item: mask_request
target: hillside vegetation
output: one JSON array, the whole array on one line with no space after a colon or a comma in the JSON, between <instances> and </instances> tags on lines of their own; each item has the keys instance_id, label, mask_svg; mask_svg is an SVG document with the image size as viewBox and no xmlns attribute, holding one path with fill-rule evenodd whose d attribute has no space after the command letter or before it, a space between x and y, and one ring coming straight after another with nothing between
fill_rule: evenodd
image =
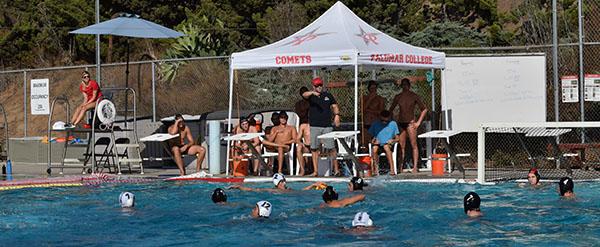
<instances>
[{"instance_id":1,"label":"hillside vegetation","mask_svg":"<svg viewBox=\"0 0 600 247\"><path fill-rule=\"evenodd\" d=\"M166 40L130 39L132 60L228 55L233 52L262 46L290 35L311 22L334 4L335 0L284 0L280 1L222 0L193 0L189 1L169 0L152 1L142 0L102 0L101 5L101 21L113 18L124 12L138 14L143 18L186 33L188 37ZM551 42L550 7L551 0L348 0L343 2L361 18L383 32L414 45L429 47L477 47L546 44ZM74 0L15 0L0 2L0 70L49 67L95 63L94 35L70 35L68 32L94 23L94 1ZM164 116L177 112L196 113L226 108L227 61L222 59L201 62L161 64L159 68L160 84L158 90L160 100L159 115ZM236 95L243 108L256 99L272 99L266 106L288 105L277 101L278 95L260 94L266 90L286 95L295 94L298 82L310 77L310 72L254 72L239 86L246 94ZM22 135L23 107L22 74L0 74L0 102L7 106L13 134ZM30 77L51 78L51 96L66 94L76 102L80 100L76 87L81 70L29 74ZM149 65L131 69L130 81L140 95L140 111L144 116L151 112L150 104ZM563 42L575 41L577 0L560 0L560 37ZM125 62L125 37L101 36L102 63ZM103 69L103 86L123 86L124 67ZM46 117L29 116L31 133L44 133ZM290 85L274 85L273 80L284 81ZM195 104L181 104L192 100Z\"/></svg>"}]
</instances>

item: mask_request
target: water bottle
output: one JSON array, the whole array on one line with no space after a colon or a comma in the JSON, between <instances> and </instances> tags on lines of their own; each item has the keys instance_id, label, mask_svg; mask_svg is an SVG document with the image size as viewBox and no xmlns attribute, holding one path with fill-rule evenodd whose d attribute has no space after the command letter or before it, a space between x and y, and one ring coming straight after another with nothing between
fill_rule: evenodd
<instances>
[{"instance_id":1,"label":"water bottle","mask_svg":"<svg viewBox=\"0 0 600 247\"><path fill-rule=\"evenodd\" d=\"M7 172L6 176L7 180L12 180L12 164L11 160L7 160L6 167L6 174Z\"/></svg>"}]
</instances>

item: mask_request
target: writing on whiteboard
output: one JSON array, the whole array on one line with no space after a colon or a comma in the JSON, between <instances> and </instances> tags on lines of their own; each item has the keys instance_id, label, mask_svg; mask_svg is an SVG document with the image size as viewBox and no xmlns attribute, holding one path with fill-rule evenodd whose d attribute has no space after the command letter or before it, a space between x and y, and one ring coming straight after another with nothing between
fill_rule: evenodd
<instances>
[{"instance_id":1,"label":"writing on whiteboard","mask_svg":"<svg viewBox=\"0 0 600 247\"><path fill-rule=\"evenodd\" d=\"M446 62L446 68L442 73L442 109L452 109L453 130L472 132L477 130L480 123L485 122L546 122L546 87L545 56L507 56L505 57L447 57Z\"/></svg>"}]
</instances>

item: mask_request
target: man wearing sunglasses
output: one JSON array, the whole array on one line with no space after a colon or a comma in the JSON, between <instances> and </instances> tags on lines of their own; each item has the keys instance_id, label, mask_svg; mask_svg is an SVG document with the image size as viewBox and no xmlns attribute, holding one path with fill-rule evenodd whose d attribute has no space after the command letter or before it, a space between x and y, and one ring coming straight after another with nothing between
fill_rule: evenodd
<instances>
[{"instance_id":1,"label":"man wearing sunglasses","mask_svg":"<svg viewBox=\"0 0 600 247\"><path fill-rule=\"evenodd\" d=\"M325 149L329 150L329 156L332 160L334 168L334 175L340 175L339 166L336 157L336 152L333 139L328 139L320 140L316 138L319 136L333 131L332 120L333 118L333 123L336 127L340 127L340 116L338 104L332 94L324 90L323 82L321 78L317 77L312 80L313 90L302 93L302 96L309 101L309 113L310 137L310 143L312 155L313 167L313 173L308 176L317 176L318 172L318 162L320 155L320 144L322 142Z\"/></svg>"}]
</instances>

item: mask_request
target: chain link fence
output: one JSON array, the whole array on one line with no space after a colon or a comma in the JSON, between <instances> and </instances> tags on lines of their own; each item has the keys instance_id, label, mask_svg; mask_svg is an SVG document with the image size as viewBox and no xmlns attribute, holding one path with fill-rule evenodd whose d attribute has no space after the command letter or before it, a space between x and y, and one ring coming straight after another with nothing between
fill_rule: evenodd
<instances>
[{"instance_id":1,"label":"chain link fence","mask_svg":"<svg viewBox=\"0 0 600 247\"><path fill-rule=\"evenodd\" d=\"M571 127L569 132L556 137L532 137L524 138L525 132L515 133L498 133L493 130L486 130L485 145L485 172L486 180L501 180L525 178L528 170L533 167L539 168L543 178L557 179L563 176L571 176L577 179L593 179L599 177L598 157L594 144L597 138L597 128L583 128ZM561 76L579 76L580 69L577 19L571 18L578 15L567 11L560 6L557 10L558 22L558 37L557 68L553 65L552 35L552 15L535 15L541 11L551 14L552 6L544 5L539 9L525 9L523 13L525 35L529 43L525 46L486 48L456 48L441 49L449 56L456 54L490 54L495 55L515 53L543 53L546 57L546 121L600 121L600 102L595 101L573 102L562 102ZM600 1L584 0L583 17L584 30L583 41L583 74L600 74L600 31ZM457 153L467 153L472 156L461 160L466 168L477 169L477 133L462 133L451 138ZM555 68L558 75L558 87L555 86L554 75ZM579 83L580 97L583 84Z\"/></svg>"},{"instance_id":2,"label":"chain link fence","mask_svg":"<svg viewBox=\"0 0 600 247\"><path fill-rule=\"evenodd\" d=\"M190 59L135 62L130 64L127 86L135 90L137 99L137 112L138 118L150 118L154 117L158 120L162 117L170 116L175 113L194 114L227 109L228 101L228 57L213 57L211 58L194 58ZM46 134L48 115L32 115L30 107L31 93L31 79L49 78L49 96L51 105L53 99L59 96L66 96L69 100L71 115L79 104L83 103L83 97L78 90L83 70L90 71L92 79L96 79L96 68L93 64L86 66L78 66L12 71L0 72L0 90L2 95L0 102L5 108L8 113L9 132L10 137L29 136L42 136ZM126 64L106 64L101 67L102 71L100 84L102 88L121 88L126 87ZM163 80L160 76L164 64L177 63L178 67L177 73L172 80ZM56 105L53 114L53 121L67 121L66 114L64 106ZM120 110L125 110L125 96L121 94L112 99ZM133 106L133 98L129 97L127 103L130 111Z\"/></svg>"}]
</instances>

